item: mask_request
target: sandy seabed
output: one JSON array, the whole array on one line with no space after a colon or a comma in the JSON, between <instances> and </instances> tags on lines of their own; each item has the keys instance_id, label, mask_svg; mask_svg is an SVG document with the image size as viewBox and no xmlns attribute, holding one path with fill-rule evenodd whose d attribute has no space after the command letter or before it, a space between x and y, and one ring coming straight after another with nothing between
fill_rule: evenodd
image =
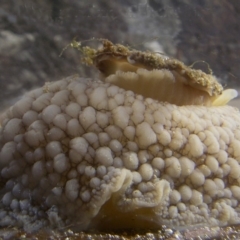
<instances>
[{"instance_id":1,"label":"sandy seabed","mask_svg":"<svg viewBox=\"0 0 240 240\"><path fill-rule=\"evenodd\" d=\"M29 234L19 229L15 228L4 228L0 229L0 239L8 240L15 239L22 239L46 240L44 239L53 240L63 239L66 240L108 240L106 239L113 240L169 240L220 240L224 239L225 240L240 239L240 225L234 225L236 226L218 227L202 227L186 230L179 231L163 226L162 229L156 232L148 231L143 232L141 231L133 231L129 230L120 232L79 232L77 233L70 230L52 230L48 229L42 230L37 233Z\"/></svg>"}]
</instances>

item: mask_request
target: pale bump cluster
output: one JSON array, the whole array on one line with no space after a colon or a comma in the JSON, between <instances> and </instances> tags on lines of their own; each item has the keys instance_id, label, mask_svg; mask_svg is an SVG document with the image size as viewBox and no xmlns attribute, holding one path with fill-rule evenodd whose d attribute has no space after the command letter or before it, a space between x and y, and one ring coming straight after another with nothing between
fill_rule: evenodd
<instances>
[{"instance_id":1,"label":"pale bump cluster","mask_svg":"<svg viewBox=\"0 0 240 240\"><path fill-rule=\"evenodd\" d=\"M78 224L78 229L86 229L94 217L107 213L101 211L104 204L111 208L110 214L115 215L119 212L125 212L131 217L137 210L139 220L146 213L160 225L164 223L173 226L183 226L200 224L225 225L240 222L239 206L240 198L240 115L237 109L228 106L216 107L192 106L178 106L146 98L108 83L87 79L71 77L54 83L48 83L43 87L27 94L8 111L2 124L0 135L0 226L21 225L29 231L41 228L49 222L58 225Z\"/></svg>"}]
</instances>

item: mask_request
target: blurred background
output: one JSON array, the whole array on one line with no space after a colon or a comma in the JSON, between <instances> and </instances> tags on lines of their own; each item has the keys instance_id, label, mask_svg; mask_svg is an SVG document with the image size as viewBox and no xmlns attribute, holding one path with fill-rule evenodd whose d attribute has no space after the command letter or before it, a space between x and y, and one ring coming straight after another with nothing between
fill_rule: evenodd
<instances>
[{"instance_id":1,"label":"blurred background","mask_svg":"<svg viewBox=\"0 0 240 240\"><path fill-rule=\"evenodd\" d=\"M201 69L207 73L211 67L214 75L220 79L224 87L240 89L240 0L234 0L113 0L0 0L0 112L16 101L27 91L40 86L49 81L54 81L77 73L84 77L97 76L97 71L81 64L79 51L69 48L59 57L63 49L75 38L79 41L83 41L91 39L106 38L114 42L130 46L137 49L161 52L171 57L177 58L189 66L194 63L194 68ZM240 108L239 97L230 103ZM89 41L85 44L93 44L97 47L98 41Z\"/></svg>"},{"instance_id":2,"label":"blurred background","mask_svg":"<svg viewBox=\"0 0 240 240\"><path fill-rule=\"evenodd\" d=\"M164 53L169 56L177 58L189 65L195 62L194 67L209 72L208 64L216 76L221 79L223 86L239 89L240 85L240 1L233 0L123 0L35 0L1 0L0 7L0 112L15 101L25 92L38 86L42 86L45 82L57 80L77 73L85 77L89 77L98 73L92 69L81 65L79 52L69 48L59 57L62 49L74 39L82 41L94 38L106 38L116 43L120 43L142 50L146 49ZM97 44L96 41L91 41L86 44ZM238 99L232 102L238 107Z\"/></svg>"}]
</instances>

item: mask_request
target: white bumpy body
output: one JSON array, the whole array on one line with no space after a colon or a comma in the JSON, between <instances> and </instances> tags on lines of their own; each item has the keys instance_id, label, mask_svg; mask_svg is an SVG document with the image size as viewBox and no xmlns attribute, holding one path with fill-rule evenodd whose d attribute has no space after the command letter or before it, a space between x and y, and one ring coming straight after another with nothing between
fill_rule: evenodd
<instances>
[{"instance_id":1,"label":"white bumpy body","mask_svg":"<svg viewBox=\"0 0 240 240\"><path fill-rule=\"evenodd\" d=\"M8 111L3 121L0 136L0 226L22 226L27 231L39 230L49 222L56 226L77 226L78 230L86 229L90 226L98 228L107 223L108 229L124 226L149 227L164 224L177 227L202 224L221 225L239 223L240 181L240 115L237 109L227 106L215 107L193 106L178 106L143 97L110 84L88 79L71 77L54 83L46 84L43 88L32 91L25 96Z\"/></svg>"}]
</instances>

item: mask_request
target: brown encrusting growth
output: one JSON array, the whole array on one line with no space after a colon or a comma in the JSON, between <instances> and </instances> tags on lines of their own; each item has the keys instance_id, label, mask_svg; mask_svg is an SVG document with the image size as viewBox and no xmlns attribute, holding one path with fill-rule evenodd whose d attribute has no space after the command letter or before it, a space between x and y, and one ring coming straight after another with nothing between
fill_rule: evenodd
<instances>
[{"instance_id":1,"label":"brown encrusting growth","mask_svg":"<svg viewBox=\"0 0 240 240\"><path fill-rule=\"evenodd\" d=\"M223 88L219 82L213 77L209 74L207 74L200 70L197 70L187 66L182 62L176 59L170 58L160 54L149 52L143 52L132 49L119 44L114 45L113 43L107 40L102 40L103 47L96 51L92 51L90 55L85 57L84 60L87 64L92 62L88 60L91 59L93 63L104 75L106 77L116 72L116 70L129 71L135 71L140 68L143 68L148 70L159 69L167 69L175 72L183 78L186 85L192 86L204 91L208 92L210 96L217 96L221 94L223 90ZM84 53L90 53L90 48L86 47Z\"/></svg>"},{"instance_id":2,"label":"brown encrusting growth","mask_svg":"<svg viewBox=\"0 0 240 240\"><path fill-rule=\"evenodd\" d=\"M236 90L224 91L222 86L213 75L204 73L203 71L194 69L185 65L185 64L176 59L170 58L158 53L148 52L141 52L119 44L114 45L113 43L104 39L102 41L103 47L97 50L89 47L81 47L81 43L73 41L72 46L79 49L83 53L82 62L88 65L93 65L97 67L104 76L104 81L109 82L126 89L127 90L131 90L146 97L151 97L158 100L173 103L179 105L185 105L189 104L200 105L224 105L233 98L237 96ZM174 92L174 96L168 93ZM146 71L141 72L141 68ZM127 75L126 73L132 73ZM161 89L164 91L161 93Z\"/></svg>"}]
</instances>

